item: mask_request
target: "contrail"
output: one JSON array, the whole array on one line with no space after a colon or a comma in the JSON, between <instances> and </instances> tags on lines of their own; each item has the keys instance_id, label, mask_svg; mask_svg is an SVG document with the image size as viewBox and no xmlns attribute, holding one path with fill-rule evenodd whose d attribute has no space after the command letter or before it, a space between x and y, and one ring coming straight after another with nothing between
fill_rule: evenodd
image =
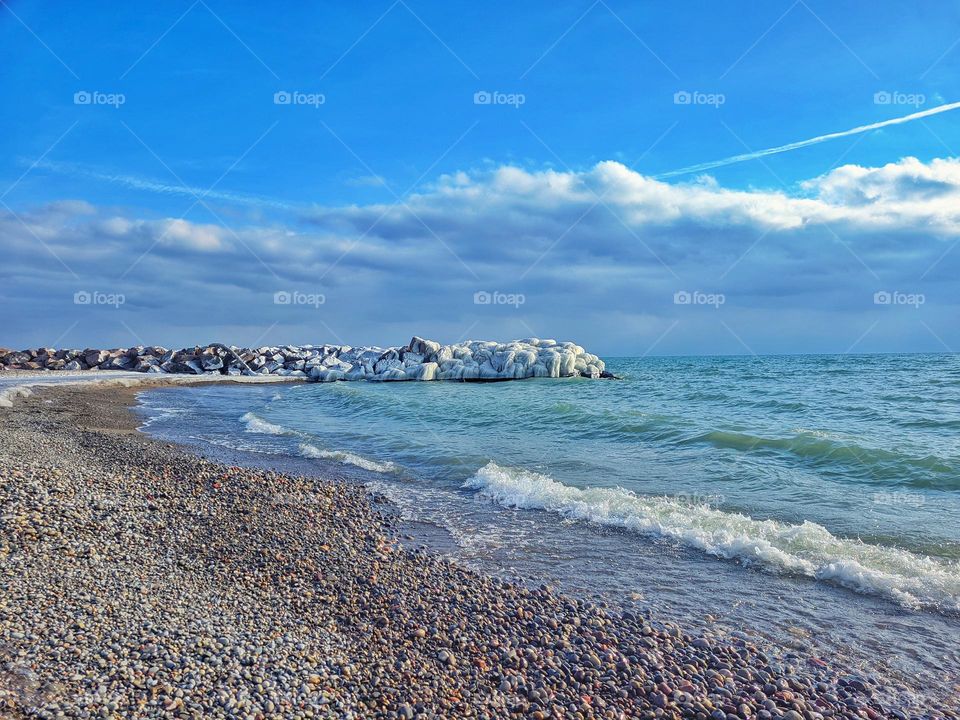
<instances>
[{"instance_id":1,"label":"contrail","mask_svg":"<svg viewBox=\"0 0 960 720\"><path fill-rule=\"evenodd\" d=\"M48 161L36 162L36 167L63 174L119 184L132 189L143 190L161 194L187 195L198 199L209 198L244 205L250 205L287 210L303 209L294 205L273 199L203 188L169 184L146 178L114 173L107 173L91 168L83 167L68 163Z\"/></svg>"},{"instance_id":2,"label":"contrail","mask_svg":"<svg viewBox=\"0 0 960 720\"><path fill-rule=\"evenodd\" d=\"M960 108L960 102L954 102L895 118L856 127L848 130L826 134L812 138L775 147L742 154L715 161L707 162L652 176L656 179L663 179L711 169L785 152L812 145L838 138L854 135L889 126L896 125L954 110Z\"/></svg>"}]
</instances>

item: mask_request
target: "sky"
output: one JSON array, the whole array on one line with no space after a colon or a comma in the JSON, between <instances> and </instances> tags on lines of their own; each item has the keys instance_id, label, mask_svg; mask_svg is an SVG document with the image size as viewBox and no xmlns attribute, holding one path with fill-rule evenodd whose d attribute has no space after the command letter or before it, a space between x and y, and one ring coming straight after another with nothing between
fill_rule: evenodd
<instances>
[{"instance_id":1,"label":"sky","mask_svg":"<svg viewBox=\"0 0 960 720\"><path fill-rule=\"evenodd\" d=\"M0 347L319 343L399 345L415 334L443 341L537 337L573 340L602 355L936 352L960 350L957 288L960 269L960 76L960 6L944 3L789 0L661 3L593 0L516 3L444 3L420 0L262 4L211 0L51 5L30 0L0 0Z\"/></svg>"}]
</instances>

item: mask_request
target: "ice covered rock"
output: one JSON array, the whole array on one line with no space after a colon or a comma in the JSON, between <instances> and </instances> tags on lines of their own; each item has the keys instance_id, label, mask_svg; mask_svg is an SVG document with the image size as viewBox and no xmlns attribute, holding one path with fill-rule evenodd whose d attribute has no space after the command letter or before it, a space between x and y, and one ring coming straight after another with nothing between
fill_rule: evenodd
<instances>
[{"instance_id":1,"label":"ice covered rock","mask_svg":"<svg viewBox=\"0 0 960 720\"><path fill-rule=\"evenodd\" d=\"M402 381L410 379L404 370L397 368L391 368L375 375L371 379L378 381Z\"/></svg>"},{"instance_id":2,"label":"ice covered rock","mask_svg":"<svg viewBox=\"0 0 960 720\"><path fill-rule=\"evenodd\" d=\"M409 343L408 348L411 352L426 356L434 355L439 351L441 347L440 343L434 341L426 340L422 338L414 336Z\"/></svg>"},{"instance_id":3,"label":"ice covered rock","mask_svg":"<svg viewBox=\"0 0 960 720\"><path fill-rule=\"evenodd\" d=\"M428 381L436 379L438 368L437 362L428 362L420 365L417 368L405 371L408 376L413 372L412 379L420 381Z\"/></svg>"},{"instance_id":4,"label":"ice covered rock","mask_svg":"<svg viewBox=\"0 0 960 720\"><path fill-rule=\"evenodd\" d=\"M417 380L488 381L549 377L613 378L598 357L575 343L536 338L502 342L470 340L447 345L415 335L406 346L390 347L335 345L291 345L236 348L217 343L177 350L154 346L136 346L128 348L78 350L43 348L20 351L0 350L0 366L25 369L66 370L133 370L146 373L183 373L199 375L271 375L327 382L344 380L393 381Z\"/></svg>"},{"instance_id":5,"label":"ice covered rock","mask_svg":"<svg viewBox=\"0 0 960 720\"><path fill-rule=\"evenodd\" d=\"M217 355L213 355L211 356L203 356L201 360L201 365L204 370L218 370L224 366L223 359Z\"/></svg>"},{"instance_id":6,"label":"ice covered rock","mask_svg":"<svg viewBox=\"0 0 960 720\"><path fill-rule=\"evenodd\" d=\"M397 358L385 358L377 361L374 365L374 373L377 375L381 375L388 371L397 370L402 370L404 363Z\"/></svg>"},{"instance_id":7,"label":"ice covered rock","mask_svg":"<svg viewBox=\"0 0 960 720\"><path fill-rule=\"evenodd\" d=\"M420 353L412 352L409 351L404 353L403 358L403 366L407 368L420 365L424 362L424 355Z\"/></svg>"}]
</instances>

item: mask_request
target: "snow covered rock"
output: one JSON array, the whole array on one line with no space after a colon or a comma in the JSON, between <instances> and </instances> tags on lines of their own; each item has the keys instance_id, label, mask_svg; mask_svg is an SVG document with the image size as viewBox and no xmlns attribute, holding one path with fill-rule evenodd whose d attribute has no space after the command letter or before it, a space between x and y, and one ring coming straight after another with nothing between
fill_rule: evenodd
<instances>
[{"instance_id":1,"label":"snow covered rock","mask_svg":"<svg viewBox=\"0 0 960 720\"><path fill-rule=\"evenodd\" d=\"M365 380L370 381L498 381L531 378L612 378L603 361L576 343L534 338L499 343L492 341L467 341L446 345L414 335L406 346L392 347L333 345L292 345L237 348L216 343L177 350L154 346L85 350L42 348L21 351L0 350L0 368L59 370L133 370L146 373L182 373L200 375L271 375L324 382Z\"/></svg>"}]
</instances>

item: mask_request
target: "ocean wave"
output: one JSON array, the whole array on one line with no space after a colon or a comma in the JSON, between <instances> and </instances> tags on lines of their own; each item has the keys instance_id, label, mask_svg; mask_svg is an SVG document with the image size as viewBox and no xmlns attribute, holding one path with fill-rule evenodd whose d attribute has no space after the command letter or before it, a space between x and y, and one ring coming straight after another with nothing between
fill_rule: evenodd
<instances>
[{"instance_id":1,"label":"ocean wave","mask_svg":"<svg viewBox=\"0 0 960 720\"><path fill-rule=\"evenodd\" d=\"M282 426L267 421L251 412L246 412L240 419L246 424L246 432L261 434L279 435L288 434L288 430Z\"/></svg>"},{"instance_id":2,"label":"ocean wave","mask_svg":"<svg viewBox=\"0 0 960 720\"><path fill-rule=\"evenodd\" d=\"M621 488L572 487L539 473L502 467L490 462L464 484L505 507L544 510L572 519L622 528L645 535L669 538L723 559L732 559L773 572L804 576L836 584L861 593L883 596L910 608L960 612L960 562L943 561L900 549L837 537L816 523L789 524L771 520L757 520L739 513L726 512L706 504L690 503L686 498L643 496Z\"/></svg>"},{"instance_id":3,"label":"ocean wave","mask_svg":"<svg viewBox=\"0 0 960 720\"><path fill-rule=\"evenodd\" d=\"M870 480L890 481L896 484L946 490L960 487L957 480L958 469L954 460L933 455L914 456L898 451L862 445L850 439L828 432L803 429L797 429L791 437L764 437L747 433L715 430L684 438L679 445L706 444L716 448L746 452L771 451L787 453L816 467L844 465L847 471Z\"/></svg>"},{"instance_id":4,"label":"ocean wave","mask_svg":"<svg viewBox=\"0 0 960 720\"><path fill-rule=\"evenodd\" d=\"M328 459L355 466L370 471L384 474L398 472L398 466L391 462L378 462L350 452L323 450L309 443L304 443L299 446L300 454L305 457L319 459Z\"/></svg>"},{"instance_id":5,"label":"ocean wave","mask_svg":"<svg viewBox=\"0 0 960 720\"><path fill-rule=\"evenodd\" d=\"M141 407L147 410L149 414L138 428L138 430L144 430L159 422L164 422L174 418L181 417L187 414L187 409L178 407L157 405L150 405L141 401Z\"/></svg>"}]
</instances>

